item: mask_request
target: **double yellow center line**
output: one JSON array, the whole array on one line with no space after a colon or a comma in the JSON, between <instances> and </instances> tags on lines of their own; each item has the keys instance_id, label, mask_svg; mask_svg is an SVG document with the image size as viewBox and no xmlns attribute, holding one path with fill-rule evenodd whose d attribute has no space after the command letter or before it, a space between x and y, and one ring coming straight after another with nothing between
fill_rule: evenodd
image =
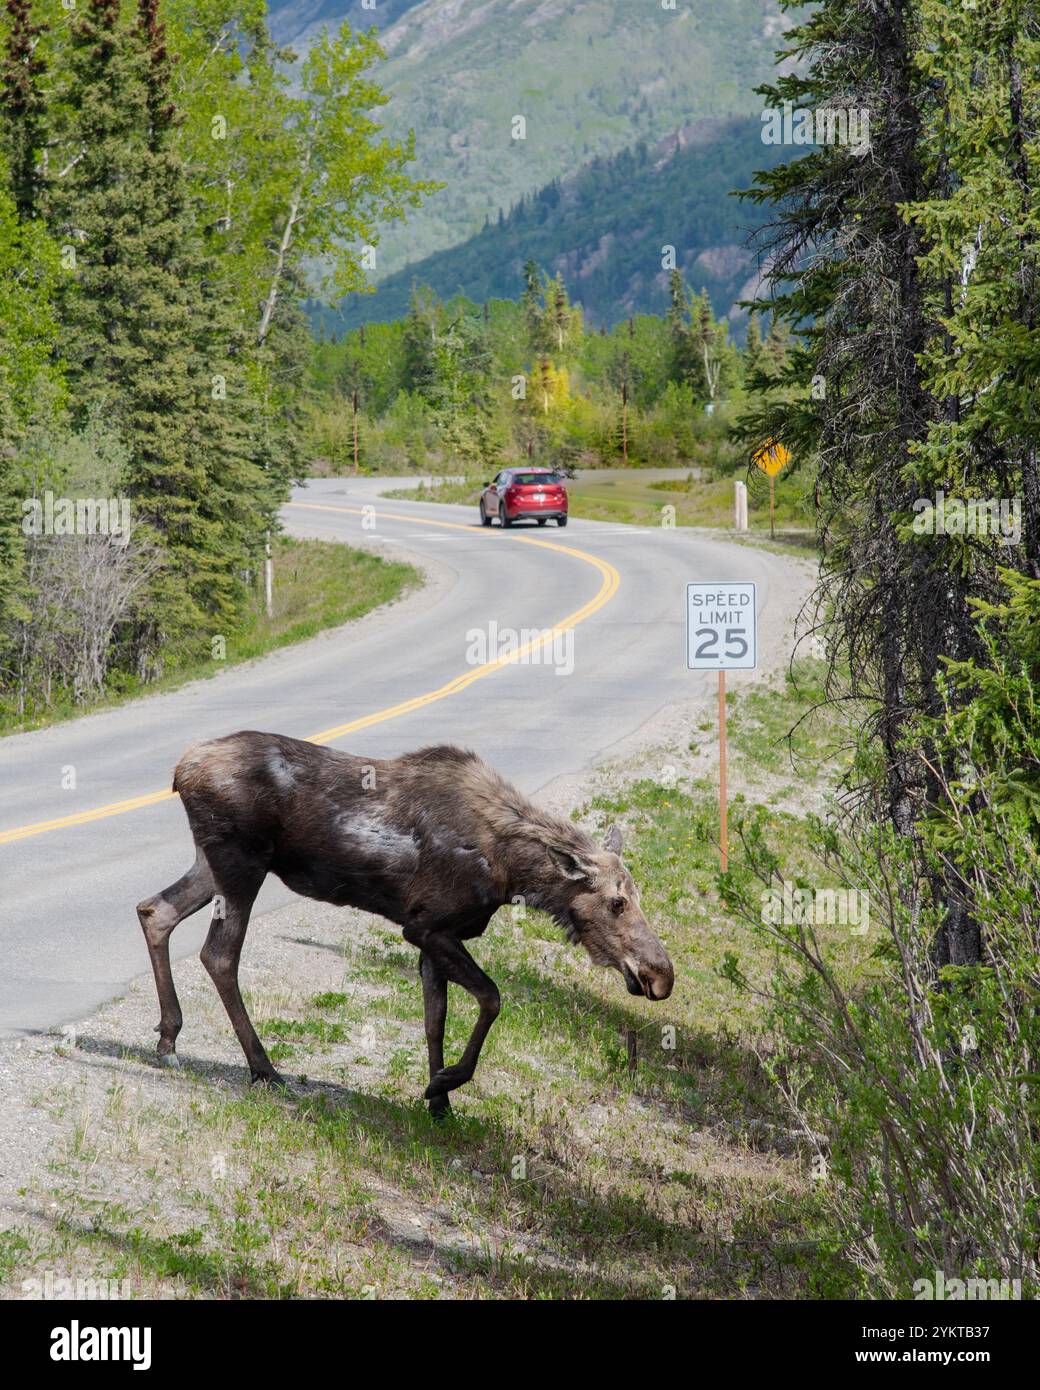
<instances>
[{"instance_id":1,"label":"double yellow center line","mask_svg":"<svg viewBox=\"0 0 1040 1390\"><path fill-rule=\"evenodd\" d=\"M505 655L472 668L433 690L386 708L308 736L306 740L316 744L328 744L349 733L400 717L455 694L504 666L518 662L531 652L552 643L558 635L572 629L596 612L612 599L620 585L620 575L613 565L587 552L555 542L512 534L507 540L562 553L590 564L599 572L602 582L594 598L527 643ZM170 790L161 790L48 820L0 831L0 845L41 834L135 811L173 798L176 794ZM379 511L380 519L465 532L471 536L489 536L489 532L463 523L442 521ZM370 509L301 502L287 504L297 509L365 516ZM507 538L496 536L497 544Z\"/></svg>"}]
</instances>

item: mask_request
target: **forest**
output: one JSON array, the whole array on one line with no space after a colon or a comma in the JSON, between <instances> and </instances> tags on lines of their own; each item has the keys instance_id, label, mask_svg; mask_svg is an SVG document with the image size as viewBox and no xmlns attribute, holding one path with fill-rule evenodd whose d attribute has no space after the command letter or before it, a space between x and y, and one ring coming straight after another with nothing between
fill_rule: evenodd
<instances>
[{"instance_id":1,"label":"forest","mask_svg":"<svg viewBox=\"0 0 1040 1390\"><path fill-rule=\"evenodd\" d=\"M314 465L332 472L353 471L356 439L358 469L383 473L431 472L476 477L525 458L569 471L608 466L700 466L727 475L748 462L736 425L753 380L755 393L769 395L786 359L791 335L778 320L763 332L758 315L752 313L743 350L731 344L727 320L716 320L707 294L691 292L678 268L665 273L669 303L666 315L636 314L598 331L587 328L581 306L572 304L562 273L552 276L529 259L518 299L494 299L478 304L459 296L443 302L428 286L414 286L407 315L390 323L371 323L318 342L312 359L305 431Z\"/></svg>"},{"instance_id":2,"label":"forest","mask_svg":"<svg viewBox=\"0 0 1040 1390\"><path fill-rule=\"evenodd\" d=\"M8 0L0 68L0 703L20 717L65 695L74 702L147 684L233 633L258 582L290 481L306 470L300 431L301 388L309 368L310 336L300 305L306 263L324 256L329 283L341 293L363 282L360 246L419 201L429 186L409 177L410 145L381 138L374 115L383 98L370 73L381 52L374 37L345 29L314 44L295 72L268 37L263 0L89 0L68 9L56 0ZM92 507L83 546L63 546L63 499L113 500L127 525L103 530Z\"/></svg>"}]
</instances>

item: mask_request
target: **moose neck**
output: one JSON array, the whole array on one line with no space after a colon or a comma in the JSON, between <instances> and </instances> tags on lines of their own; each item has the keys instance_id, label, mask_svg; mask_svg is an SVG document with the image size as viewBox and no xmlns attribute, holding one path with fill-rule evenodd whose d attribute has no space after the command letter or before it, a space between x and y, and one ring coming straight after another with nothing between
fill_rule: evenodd
<instances>
[{"instance_id":1,"label":"moose neck","mask_svg":"<svg viewBox=\"0 0 1040 1390\"><path fill-rule=\"evenodd\" d=\"M505 869L504 902L509 903L520 897L526 906L546 912L565 928L570 926L569 909L578 885L575 879L566 876L554 863L543 841L524 835L504 835L499 838L496 850L498 861ZM595 852L592 841L575 827L560 822L560 838L569 845L584 852Z\"/></svg>"}]
</instances>

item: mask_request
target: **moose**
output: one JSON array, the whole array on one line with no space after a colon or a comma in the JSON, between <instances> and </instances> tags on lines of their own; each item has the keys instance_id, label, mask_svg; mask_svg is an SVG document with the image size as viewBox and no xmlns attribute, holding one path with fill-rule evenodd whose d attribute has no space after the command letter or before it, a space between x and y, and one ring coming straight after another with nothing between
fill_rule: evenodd
<instances>
[{"instance_id":1,"label":"moose","mask_svg":"<svg viewBox=\"0 0 1040 1390\"><path fill-rule=\"evenodd\" d=\"M177 764L173 785L185 808L196 849L195 864L182 878L136 907L152 964L160 1005L158 1055L173 1064L182 1017L170 967L169 937L180 921L213 901L213 917L201 954L244 1052L254 1083L282 1084L248 1016L238 984L238 965L252 907L268 872L301 895L374 913L400 926L405 940L418 948L430 1077L424 1096L437 1118L450 1111L449 1093L472 1079L484 1040L500 1010L500 992L463 943L482 934L498 906L519 900L549 913L597 964L619 970L630 993L655 1001L668 997L675 981L671 961L640 910L638 888L620 859L621 833L612 825L601 848L582 828L537 808L475 753L449 745L427 747L392 759L372 760L276 734L246 731L192 745ZM449 981L468 991L480 1006L477 1021L457 1064L444 1066L443 1043Z\"/></svg>"}]
</instances>

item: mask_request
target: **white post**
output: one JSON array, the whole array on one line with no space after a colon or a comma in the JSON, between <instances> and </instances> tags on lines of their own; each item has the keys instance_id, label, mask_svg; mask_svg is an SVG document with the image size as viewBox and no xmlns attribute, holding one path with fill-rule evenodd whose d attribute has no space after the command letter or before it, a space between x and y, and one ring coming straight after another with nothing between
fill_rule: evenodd
<instances>
[{"instance_id":1,"label":"white post","mask_svg":"<svg viewBox=\"0 0 1040 1390\"><path fill-rule=\"evenodd\" d=\"M264 575L265 607L267 618L273 618L273 563L270 536L268 531L265 546Z\"/></svg>"},{"instance_id":2,"label":"white post","mask_svg":"<svg viewBox=\"0 0 1040 1390\"><path fill-rule=\"evenodd\" d=\"M747 490L745 482L736 479L735 484L735 529L739 531L747 531L748 524Z\"/></svg>"}]
</instances>

